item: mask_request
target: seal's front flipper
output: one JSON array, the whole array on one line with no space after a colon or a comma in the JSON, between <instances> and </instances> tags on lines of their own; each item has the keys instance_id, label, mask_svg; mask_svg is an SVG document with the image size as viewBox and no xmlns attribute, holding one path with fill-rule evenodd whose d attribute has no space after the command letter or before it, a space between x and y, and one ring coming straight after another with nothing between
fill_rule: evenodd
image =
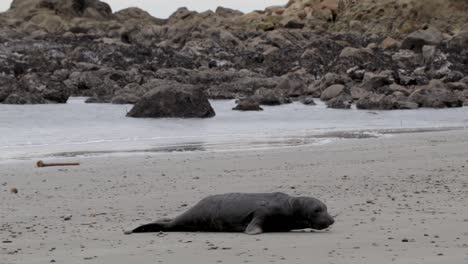
<instances>
[{"instance_id":1,"label":"seal's front flipper","mask_svg":"<svg viewBox=\"0 0 468 264\"><path fill-rule=\"evenodd\" d=\"M145 225L144 225L137 228L132 231L128 232L125 232L125 234L138 233L144 233L159 232L168 231L167 223L153 223Z\"/></svg>"},{"instance_id":2,"label":"seal's front flipper","mask_svg":"<svg viewBox=\"0 0 468 264\"><path fill-rule=\"evenodd\" d=\"M250 223L247 227L245 231L246 234L251 235L257 235L263 233L262 223L263 225L263 219L258 217L254 217Z\"/></svg>"}]
</instances>

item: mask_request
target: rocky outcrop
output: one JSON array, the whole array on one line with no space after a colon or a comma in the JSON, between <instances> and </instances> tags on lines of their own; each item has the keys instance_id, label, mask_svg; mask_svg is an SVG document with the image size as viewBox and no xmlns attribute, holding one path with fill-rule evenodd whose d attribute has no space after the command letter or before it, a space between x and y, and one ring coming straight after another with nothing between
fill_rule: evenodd
<instances>
[{"instance_id":1,"label":"rocky outcrop","mask_svg":"<svg viewBox=\"0 0 468 264\"><path fill-rule=\"evenodd\" d=\"M246 14L231 9L219 8L215 11L197 12L182 7L167 19L157 19L139 8L128 8L113 14L108 5L99 0L15 0L10 10L0 16L0 102L19 103L64 103L70 94L90 97L89 102L124 104L136 104L154 87L189 85L203 90L210 99L250 98L260 105L279 105L309 97L320 98L333 108L350 108L352 103L366 109L403 109L420 107L459 106L458 100L449 100L452 95L465 99L467 81L462 81L468 74L466 44L466 32L459 31L461 21L467 22L466 3L440 0L375 1L291 0L288 4ZM440 80L445 86L434 90L425 89L430 80ZM441 104L435 97L446 97Z\"/></svg>"},{"instance_id":2,"label":"rocky outcrop","mask_svg":"<svg viewBox=\"0 0 468 264\"><path fill-rule=\"evenodd\" d=\"M207 118L214 117L215 113L208 100L205 94L202 90L190 85L179 84L178 86L169 85L157 87L145 94L135 105L127 115L128 117L141 118Z\"/></svg>"},{"instance_id":3,"label":"rocky outcrop","mask_svg":"<svg viewBox=\"0 0 468 264\"><path fill-rule=\"evenodd\" d=\"M5 104L35 104L58 103L66 103L72 92L63 84L63 80L58 79L58 77L54 75L46 75L42 76L34 73L30 73L15 77L6 75L0 75L0 103Z\"/></svg>"},{"instance_id":4,"label":"rocky outcrop","mask_svg":"<svg viewBox=\"0 0 468 264\"><path fill-rule=\"evenodd\" d=\"M438 80L433 80L426 86L421 87L415 90L409 97L409 101L416 103L421 107L434 108L460 107L462 107L464 103L464 98L458 94L453 91L449 90L444 83Z\"/></svg>"}]
</instances>

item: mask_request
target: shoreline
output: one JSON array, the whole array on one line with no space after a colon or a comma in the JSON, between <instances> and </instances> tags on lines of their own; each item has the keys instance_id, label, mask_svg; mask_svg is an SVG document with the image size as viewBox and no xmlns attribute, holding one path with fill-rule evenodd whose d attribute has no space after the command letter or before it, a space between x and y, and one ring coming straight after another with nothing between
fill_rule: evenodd
<instances>
[{"instance_id":1,"label":"shoreline","mask_svg":"<svg viewBox=\"0 0 468 264\"><path fill-rule=\"evenodd\" d=\"M179 263L193 259L207 263L304 263L312 259L319 263L355 264L374 263L441 263L458 264L467 262L468 215L465 209L468 202L468 133L464 131L444 131L415 134L402 134L397 137L343 140L334 144L286 149L216 153L204 152L133 155L80 158L81 166L37 169L31 162L19 162L14 165L0 164L2 185L0 194L4 207L0 216L0 230L11 243L2 243L0 250L0 263L49 263L52 259L58 263L115 263L142 262ZM340 213L330 232L267 234L253 237L242 234L174 233L124 236L122 231L159 218L174 217L207 195L229 192L272 192L276 191L297 195L315 196L326 203L332 214ZM17 195L8 192L13 186L20 191ZM67 216L72 216L68 222L63 219Z\"/></svg>"},{"instance_id":2,"label":"shoreline","mask_svg":"<svg viewBox=\"0 0 468 264\"><path fill-rule=\"evenodd\" d=\"M58 151L34 155L35 156L22 156L0 159L0 164L18 161L24 161L38 159L96 157L153 154L205 152L215 153L270 150L289 148L312 147L314 146L333 143L339 140L376 138L388 136L397 136L401 134L410 134L468 130L468 126L460 126L456 127L436 127L410 128L366 129L335 131L317 132L299 132L274 136L271 135L254 141L255 140L223 141L206 143L200 142L189 142L180 144L156 146L149 148L143 148L112 150L105 149L95 150L66 151L64 152ZM30 148L49 147L47 146L31 146ZM71 144L74 145L84 146L92 144ZM117 141L116 143L122 143L122 141ZM104 144L109 144L112 142L108 142Z\"/></svg>"}]
</instances>

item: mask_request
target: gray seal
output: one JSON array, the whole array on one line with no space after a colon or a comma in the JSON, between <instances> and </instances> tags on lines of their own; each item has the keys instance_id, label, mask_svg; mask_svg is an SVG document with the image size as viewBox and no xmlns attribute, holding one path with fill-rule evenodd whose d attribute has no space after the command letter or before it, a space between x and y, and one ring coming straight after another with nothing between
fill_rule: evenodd
<instances>
[{"instance_id":1,"label":"gray seal","mask_svg":"<svg viewBox=\"0 0 468 264\"><path fill-rule=\"evenodd\" d=\"M126 234L156 232L244 232L250 235L255 235L267 232L288 232L293 230L308 229L323 230L333 225L334 221L333 217L328 213L326 205L318 199L307 197L293 197L283 193L260 193L256 194L236 193L209 196L202 200L192 208L181 215L172 220L162 220L141 226L131 231L125 232Z\"/></svg>"}]
</instances>

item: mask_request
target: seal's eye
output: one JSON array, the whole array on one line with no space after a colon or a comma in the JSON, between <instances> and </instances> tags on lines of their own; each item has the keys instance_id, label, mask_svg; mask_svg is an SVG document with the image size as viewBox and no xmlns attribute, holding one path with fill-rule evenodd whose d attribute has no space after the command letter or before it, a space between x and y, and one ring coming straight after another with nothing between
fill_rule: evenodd
<instances>
[{"instance_id":1,"label":"seal's eye","mask_svg":"<svg viewBox=\"0 0 468 264\"><path fill-rule=\"evenodd\" d=\"M322 211L322 209L320 208L318 208L314 210L314 213L321 213Z\"/></svg>"}]
</instances>

